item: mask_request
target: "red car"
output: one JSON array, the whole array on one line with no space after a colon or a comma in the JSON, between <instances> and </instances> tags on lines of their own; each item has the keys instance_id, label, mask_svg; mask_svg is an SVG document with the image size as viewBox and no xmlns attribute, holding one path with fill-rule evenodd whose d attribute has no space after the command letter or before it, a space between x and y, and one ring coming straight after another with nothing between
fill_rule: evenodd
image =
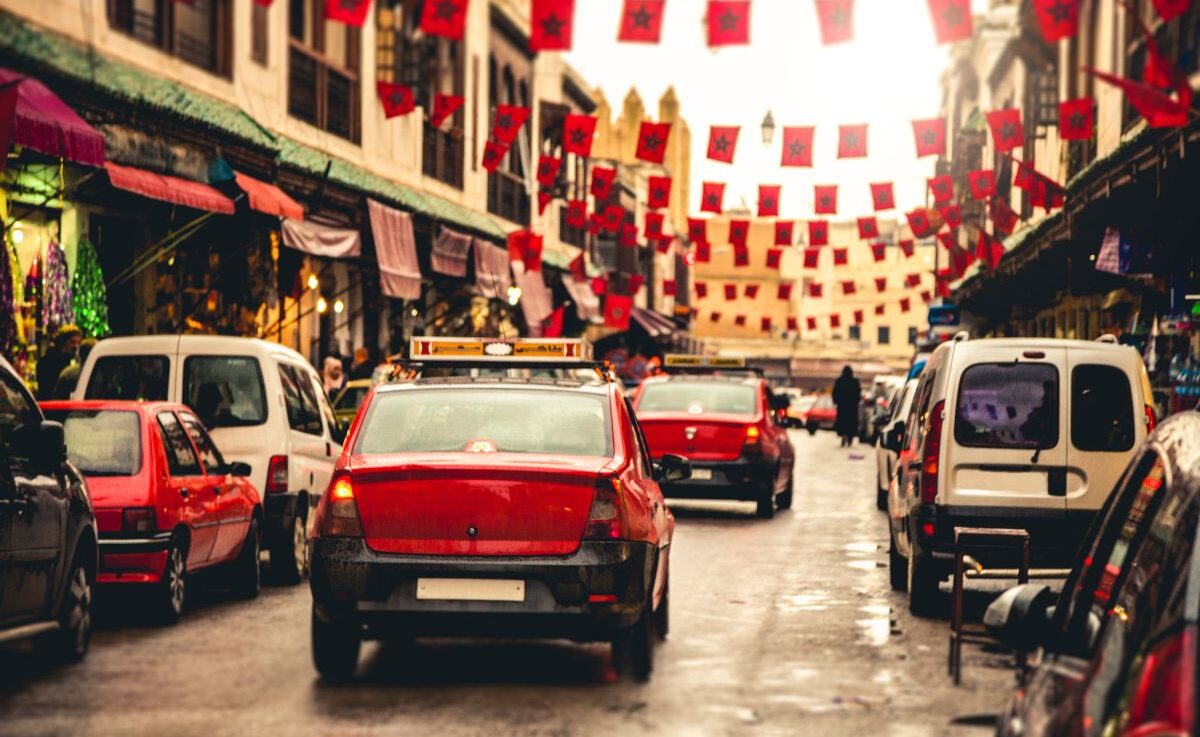
<instances>
[{"instance_id":1,"label":"red car","mask_svg":"<svg viewBox=\"0 0 1200 737\"><path fill-rule=\"evenodd\" d=\"M409 368L423 373L420 378L373 388L351 427L329 487L318 504L311 547L312 644L315 667L324 678L337 681L353 676L362 640L389 636L519 636L612 642L615 664L631 664L639 679L650 676L655 638L667 632L669 557L674 524L657 480L686 477L689 464L680 457L652 463L633 415L617 384L600 370L579 376L588 344L567 340L490 340L414 338ZM429 376L439 371L466 375ZM507 371L474 371L480 366Z\"/></svg>"},{"instance_id":2,"label":"red car","mask_svg":"<svg viewBox=\"0 0 1200 737\"><path fill-rule=\"evenodd\" d=\"M664 485L664 493L671 498L722 499L756 502L759 517L772 518L776 509L788 509L792 506L794 451L783 423L789 398L774 394L762 376L727 366L730 359L720 359L721 367L716 369L705 357L667 356L664 362L669 371L678 366L684 373L647 378L639 387L632 402L654 458L676 453L689 459L692 471L689 479Z\"/></svg>"},{"instance_id":3,"label":"red car","mask_svg":"<svg viewBox=\"0 0 1200 737\"><path fill-rule=\"evenodd\" d=\"M224 565L228 570L222 580L239 595L249 598L259 593L259 539L262 511L259 493L246 478L251 470L245 463L226 463L196 415L186 406L164 402L100 401L50 401L41 405L47 417L64 424L69 461L86 477L97 521L100 553L98 585L139 585L152 588L160 616L168 622L176 622L184 608L189 574Z\"/></svg>"},{"instance_id":4,"label":"red car","mask_svg":"<svg viewBox=\"0 0 1200 737\"><path fill-rule=\"evenodd\" d=\"M803 418L803 423L809 434L814 436L818 429L832 430L836 427L837 409L830 394L824 393L818 397L816 401L808 410Z\"/></svg>"}]
</instances>

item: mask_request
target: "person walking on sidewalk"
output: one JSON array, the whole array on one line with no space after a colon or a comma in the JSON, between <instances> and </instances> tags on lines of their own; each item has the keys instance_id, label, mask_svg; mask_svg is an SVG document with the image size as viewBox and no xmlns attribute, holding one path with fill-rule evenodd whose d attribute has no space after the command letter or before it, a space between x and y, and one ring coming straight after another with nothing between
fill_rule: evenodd
<instances>
[{"instance_id":1,"label":"person walking on sidewalk","mask_svg":"<svg viewBox=\"0 0 1200 737\"><path fill-rule=\"evenodd\" d=\"M858 429L858 411L861 400L861 384L854 376L850 365L845 365L841 375L834 384L832 398L837 410L836 415L835 429L841 439L841 447L847 447L851 445Z\"/></svg>"}]
</instances>

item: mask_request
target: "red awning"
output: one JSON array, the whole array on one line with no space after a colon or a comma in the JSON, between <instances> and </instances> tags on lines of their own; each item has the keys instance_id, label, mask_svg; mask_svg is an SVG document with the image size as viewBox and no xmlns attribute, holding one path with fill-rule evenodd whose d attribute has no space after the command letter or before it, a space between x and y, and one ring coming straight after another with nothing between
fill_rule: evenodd
<instances>
[{"instance_id":1,"label":"red awning","mask_svg":"<svg viewBox=\"0 0 1200 737\"><path fill-rule=\"evenodd\" d=\"M104 162L111 184L115 187L153 199L164 201L197 209L226 214L234 214L234 202L219 191L209 185L110 162Z\"/></svg>"},{"instance_id":2,"label":"red awning","mask_svg":"<svg viewBox=\"0 0 1200 737\"><path fill-rule=\"evenodd\" d=\"M297 220L303 220L304 212L302 206L273 184L261 181L235 170L236 185L246 193L249 205L252 209L267 214Z\"/></svg>"},{"instance_id":3,"label":"red awning","mask_svg":"<svg viewBox=\"0 0 1200 737\"><path fill-rule=\"evenodd\" d=\"M13 125L12 142L54 157L60 157L84 165L98 167L104 164L105 144L103 135L89 125L40 81L0 67L0 88L15 83L18 89Z\"/></svg>"}]
</instances>

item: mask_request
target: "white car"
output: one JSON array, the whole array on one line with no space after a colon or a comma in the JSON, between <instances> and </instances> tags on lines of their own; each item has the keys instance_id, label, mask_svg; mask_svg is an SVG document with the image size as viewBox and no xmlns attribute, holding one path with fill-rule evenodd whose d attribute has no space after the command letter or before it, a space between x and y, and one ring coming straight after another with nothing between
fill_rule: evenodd
<instances>
[{"instance_id":1,"label":"white car","mask_svg":"<svg viewBox=\"0 0 1200 737\"><path fill-rule=\"evenodd\" d=\"M328 484L334 463L340 452L342 433L316 371L299 353L281 345L257 339L224 336L176 335L111 338L99 342L86 360L73 399L165 400L185 403L197 413L228 460L250 464L250 479L262 493L264 512L263 545L269 552L271 574L280 582L297 583L307 572L311 511Z\"/></svg>"},{"instance_id":2,"label":"white car","mask_svg":"<svg viewBox=\"0 0 1200 737\"><path fill-rule=\"evenodd\" d=\"M888 486L895 471L898 455L885 441L889 433L904 422L909 413L918 378L915 377L906 381L892 398L888 414L883 421L875 439L875 445L877 468L876 478L877 508L882 511L887 509Z\"/></svg>"},{"instance_id":3,"label":"white car","mask_svg":"<svg viewBox=\"0 0 1200 737\"><path fill-rule=\"evenodd\" d=\"M1012 338L971 340L961 336L939 347L928 361L916 387L902 440L895 429L887 440L899 455L896 491L889 500L893 581L903 580L909 591L910 609L919 614L930 612L941 580L951 573L955 527L1023 528L1029 532L1033 567L1070 568L1086 531L1154 422L1148 379L1139 352L1108 337L1099 341ZM1017 550L982 552L971 553L985 567L1015 567Z\"/></svg>"}]
</instances>

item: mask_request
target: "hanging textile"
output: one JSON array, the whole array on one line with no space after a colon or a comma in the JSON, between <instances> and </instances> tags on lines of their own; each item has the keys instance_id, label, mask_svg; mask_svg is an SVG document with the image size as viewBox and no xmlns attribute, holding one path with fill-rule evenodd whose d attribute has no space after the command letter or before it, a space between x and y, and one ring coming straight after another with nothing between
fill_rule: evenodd
<instances>
[{"instance_id":1,"label":"hanging textile","mask_svg":"<svg viewBox=\"0 0 1200 737\"><path fill-rule=\"evenodd\" d=\"M301 221L285 218L281 224L282 239L285 246L311 255L329 258L357 258L361 252L361 234L356 230L338 228L317 223L309 220Z\"/></svg>"},{"instance_id":2,"label":"hanging textile","mask_svg":"<svg viewBox=\"0 0 1200 737\"><path fill-rule=\"evenodd\" d=\"M579 282L569 273L562 276L563 283L576 307L576 313L581 320L587 322L594 318L600 317L601 313L600 299L592 289L590 283Z\"/></svg>"},{"instance_id":3,"label":"hanging textile","mask_svg":"<svg viewBox=\"0 0 1200 737\"><path fill-rule=\"evenodd\" d=\"M43 287L43 307L42 311L45 335L56 335L59 328L69 324L74 324L75 320L69 271L65 253L57 241L51 240L48 244L44 266Z\"/></svg>"},{"instance_id":4,"label":"hanging textile","mask_svg":"<svg viewBox=\"0 0 1200 737\"><path fill-rule=\"evenodd\" d=\"M16 301L17 303L15 275L19 270L14 270L15 252L0 241L0 247L5 251L0 257L0 350L6 358L12 358L19 343L18 326L16 319Z\"/></svg>"},{"instance_id":5,"label":"hanging textile","mask_svg":"<svg viewBox=\"0 0 1200 737\"><path fill-rule=\"evenodd\" d=\"M508 290L512 283L509 258L507 250L482 241L476 241L475 248L476 290L479 295L487 298L506 299Z\"/></svg>"},{"instance_id":6,"label":"hanging textile","mask_svg":"<svg viewBox=\"0 0 1200 737\"><path fill-rule=\"evenodd\" d=\"M419 299L421 291L421 274L418 262L411 218L409 214L368 199L369 214L380 273L382 292L389 297L411 300Z\"/></svg>"},{"instance_id":7,"label":"hanging textile","mask_svg":"<svg viewBox=\"0 0 1200 737\"><path fill-rule=\"evenodd\" d=\"M434 271L451 276L460 277L465 277L467 273L467 260L472 240L470 236L442 227L433 244L431 262Z\"/></svg>"},{"instance_id":8,"label":"hanging textile","mask_svg":"<svg viewBox=\"0 0 1200 737\"><path fill-rule=\"evenodd\" d=\"M542 324L553 312L551 292L545 285L541 271L522 271L516 275L516 284L522 291L520 303L529 331L529 337L542 337Z\"/></svg>"}]
</instances>

